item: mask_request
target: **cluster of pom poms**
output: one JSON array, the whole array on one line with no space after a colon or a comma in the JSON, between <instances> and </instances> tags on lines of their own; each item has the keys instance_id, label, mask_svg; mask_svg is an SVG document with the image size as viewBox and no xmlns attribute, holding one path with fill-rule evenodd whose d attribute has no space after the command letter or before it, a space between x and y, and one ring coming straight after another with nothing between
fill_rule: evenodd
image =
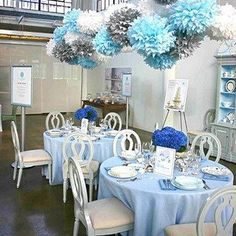
<instances>
[{"instance_id":1,"label":"cluster of pom poms","mask_svg":"<svg viewBox=\"0 0 236 236\"><path fill-rule=\"evenodd\" d=\"M119 53L134 50L141 54L145 61L151 68L164 70L172 67L179 60L191 56L196 48L198 48L205 36L209 36L212 40L236 40L236 9L228 4L221 6L216 4L216 0L140 0L137 4L125 3L113 5L103 12L72 10L66 13L63 21L63 25L54 30L53 37L47 44L47 51L48 55L56 57L59 61L74 65L79 65L87 69L91 69L115 55Z\"/></svg>"}]
</instances>

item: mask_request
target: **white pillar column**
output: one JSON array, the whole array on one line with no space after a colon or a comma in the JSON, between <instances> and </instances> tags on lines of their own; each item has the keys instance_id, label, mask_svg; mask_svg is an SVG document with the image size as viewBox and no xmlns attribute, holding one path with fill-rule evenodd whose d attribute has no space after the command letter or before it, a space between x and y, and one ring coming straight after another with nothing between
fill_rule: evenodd
<instances>
[{"instance_id":1,"label":"white pillar column","mask_svg":"<svg viewBox=\"0 0 236 236\"><path fill-rule=\"evenodd\" d=\"M164 73L163 80L164 78L163 85L163 93L165 97L166 94L167 87L168 85L168 81L171 80L176 79L176 66L174 66L170 69L168 69L164 71ZM174 112L170 111L166 121L165 124L165 126L174 126ZM166 115L167 111L165 110L163 113L163 122ZM164 105L163 106L164 108Z\"/></svg>"}]
</instances>

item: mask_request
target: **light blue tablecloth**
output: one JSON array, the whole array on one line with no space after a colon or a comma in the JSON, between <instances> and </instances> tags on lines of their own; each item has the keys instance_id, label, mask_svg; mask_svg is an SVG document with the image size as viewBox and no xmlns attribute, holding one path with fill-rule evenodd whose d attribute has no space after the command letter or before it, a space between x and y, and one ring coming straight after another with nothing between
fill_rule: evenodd
<instances>
[{"instance_id":1,"label":"light blue tablecloth","mask_svg":"<svg viewBox=\"0 0 236 236\"><path fill-rule=\"evenodd\" d=\"M205 180L211 189L207 190L203 189L195 191L187 191L181 190L169 191L161 190L159 184L159 180L161 177L151 173L144 174L141 180L118 183L116 179L108 175L106 170L103 168L120 165L122 161L118 157L114 157L103 162L100 168L98 199L101 199L115 196L128 206L135 214L134 230L129 232L128 235L143 236L163 236L165 227L172 224L196 222L199 211L202 205L210 194L219 188L233 185L233 174L231 174L228 181ZM216 163L209 161L203 161L202 166L216 165Z\"/></svg>"},{"instance_id":2,"label":"light blue tablecloth","mask_svg":"<svg viewBox=\"0 0 236 236\"><path fill-rule=\"evenodd\" d=\"M62 148L65 137L51 137L45 133L43 134L44 140L44 148L52 157L52 185L62 184L63 182L62 170L63 162ZM109 137L105 138L101 138L100 140L94 141L93 140L94 148L94 157L93 159L99 161L97 162L101 163L113 155L113 150L112 146L114 138L112 137ZM47 167L44 167L42 173L42 174L47 176Z\"/></svg>"}]
</instances>

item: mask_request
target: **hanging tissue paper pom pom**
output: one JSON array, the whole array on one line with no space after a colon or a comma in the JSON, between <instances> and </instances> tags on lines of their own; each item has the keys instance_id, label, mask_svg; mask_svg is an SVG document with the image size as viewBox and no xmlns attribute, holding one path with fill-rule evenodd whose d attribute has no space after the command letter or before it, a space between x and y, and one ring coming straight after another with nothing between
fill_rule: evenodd
<instances>
[{"instance_id":1,"label":"hanging tissue paper pom pom","mask_svg":"<svg viewBox=\"0 0 236 236\"><path fill-rule=\"evenodd\" d=\"M229 40L236 39L236 9L232 6L228 4L219 7L219 15L216 16L215 21L211 29L210 34L210 38L218 40Z\"/></svg>"},{"instance_id":2,"label":"hanging tissue paper pom pom","mask_svg":"<svg viewBox=\"0 0 236 236\"><path fill-rule=\"evenodd\" d=\"M61 26L63 27L58 27L54 30L53 35L53 40L56 42L54 43L59 43L63 41L64 37L67 32L67 30L65 26Z\"/></svg>"},{"instance_id":3,"label":"hanging tissue paper pom pom","mask_svg":"<svg viewBox=\"0 0 236 236\"><path fill-rule=\"evenodd\" d=\"M169 11L169 6L165 5L161 5L156 2L157 1L151 0L140 0L138 3L137 9L141 12L142 16L154 15L158 15L162 17L166 17L168 15Z\"/></svg>"},{"instance_id":4,"label":"hanging tissue paper pom pom","mask_svg":"<svg viewBox=\"0 0 236 236\"><path fill-rule=\"evenodd\" d=\"M80 57L76 58L70 61L69 64L74 65L80 65L84 68L88 69L92 69L96 67L98 65L97 62L92 59L88 57Z\"/></svg>"},{"instance_id":5,"label":"hanging tissue paper pom pom","mask_svg":"<svg viewBox=\"0 0 236 236\"><path fill-rule=\"evenodd\" d=\"M71 46L73 50L75 55L78 57L88 57L92 56L92 55L95 50L94 50L91 38L84 35L80 35L78 39L73 42Z\"/></svg>"},{"instance_id":6,"label":"hanging tissue paper pom pom","mask_svg":"<svg viewBox=\"0 0 236 236\"><path fill-rule=\"evenodd\" d=\"M53 50L56 45L56 44L53 39L50 39L48 43L46 45L47 55L52 56L53 54Z\"/></svg>"},{"instance_id":7,"label":"hanging tissue paper pom pom","mask_svg":"<svg viewBox=\"0 0 236 236\"><path fill-rule=\"evenodd\" d=\"M128 28L132 25L130 24L142 14L137 10L133 8L130 8L124 7L119 10L115 11L110 17L110 19L107 23L107 30L111 36L114 41L119 43L123 46L128 46L129 44L129 42L127 34Z\"/></svg>"},{"instance_id":8,"label":"hanging tissue paper pom pom","mask_svg":"<svg viewBox=\"0 0 236 236\"><path fill-rule=\"evenodd\" d=\"M65 43L64 39L63 41L57 44L56 45L53 50L53 55L62 62L67 62L67 63L74 59L75 57L74 53L70 45Z\"/></svg>"},{"instance_id":9,"label":"hanging tissue paper pom pom","mask_svg":"<svg viewBox=\"0 0 236 236\"><path fill-rule=\"evenodd\" d=\"M106 11L104 11L104 18L105 22L108 22L110 20L110 16L116 11L118 11L123 8L128 8L135 9L137 8L134 4L130 3L122 3L118 4L110 5Z\"/></svg>"},{"instance_id":10,"label":"hanging tissue paper pom pom","mask_svg":"<svg viewBox=\"0 0 236 236\"><path fill-rule=\"evenodd\" d=\"M159 3L164 4L171 4L177 1L178 0L155 0Z\"/></svg>"},{"instance_id":11,"label":"hanging tissue paper pom pom","mask_svg":"<svg viewBox=\"0 0 236 236\"><path fill-rule=\"evenodd\" d=\"M215 0L183 0L176 2L172 7L169 19L169 22L173 29L184 34L191 35L201 34L204 33L207 28L208 27L213 23L214 19L214 18L217 14L218 10Z\"/></svg>"},{"instance_id":12,"label":"hanging tissue paper pom pom","mask_svg":"<svg viewBox=\"0 0 236 236\"><path fill-rule=\"evenodd\" d=\"M143 17L138 19L133 22L132 27L129 28L128 33L129 39L131 44L133 48L137 49L139 53L153 56L157 54L161 54L169 51L171 47L174 47L175 36L173 34L174 32L169 30L171 29L166 25L166 19L160 17L156 15L157 16L149 16Z\"/></svg>"},{"instance_id":13,"label":"hanging tissue paper pom pom","mask_svg":"<svg viewBox=\"0 0 236 236\"><path fill-rule=\"evenodd\" d=\"M64 17L63 22L64 24L67 28L69 32L78 32L79 34L79 28L77 26L77 20L80 15L80 10L73 9L73 10L67 12Z\"/></svg>"},{"instance_id":14,"label":"hanging tissue paper pom pom","mask_svg":"<svg viewBox=\"0 0 236 236\"><path fill-rule=\"evenodd\" d=\"M152 55L145 57L144 61L151 67L155 69L166 70L164 69L169 69L174 65L176 64L177 58L173 56L168 53L164 53L166 54L162 54L153 56L150 56Z\"/></svg>"},{"instance_id":15,"label":"hanging tissue paper pom pom","mask_svg":"<svg viewBox=\"0 0 236 236\"><path fill-rule=\"evenodd\" d=\"M82 12L77 20L77 25L81 32L87 34L91 35L95 35L101 28L103 24L103 18L102 14L95 11L85 11L83 12Z\"/></svg>"},{"instance_id":16,"label":"hanging tissue paper pom pom","mask_svg":"<svg viewBox=\"0 0 236 236\"><path fill-rule=\"evenodd\" d=\"M97 33L93 41L93 44L97 52L107 56L111 56L116 54L120 52L122 47L119 43L114 42L105 28L103 28Z\"/></svg>"},{"instance_id":17,"label":"hanging tissue paper pom pom","mask_svg":"<svg viewBox=\"0 0 236 236\"><path fill-rule=\"evenodd\" d=\"M180 59L183 59L188 57L192 55L195 49L197 49L200 45L203 38L201 37L197 37L191 36L191 37L181 35L183 36L177 37L175 44L175 46L173 50L171 50L171 54L174 55Z\"/></svg>"},{"instance_id":18,"label":"hanging tissue paper pom pom","mask_svg":"<svg viewBox=\"0 0 236 236\"><path fill-rule=\"evenodd\" d=\"M79 38L80 34L73 32L67 32L64 37L64 39L66 43L71 44L76 40Z\"/></svg>"}]
</instances>

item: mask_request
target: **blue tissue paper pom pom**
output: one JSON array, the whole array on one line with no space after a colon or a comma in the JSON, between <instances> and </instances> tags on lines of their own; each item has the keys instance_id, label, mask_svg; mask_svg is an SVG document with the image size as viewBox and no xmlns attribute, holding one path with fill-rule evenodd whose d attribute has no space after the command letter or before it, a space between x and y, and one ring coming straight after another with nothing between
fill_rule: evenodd
<instances>
[{"instance_id":1,"label":"blue tissue paper pom pom","mask_svg":"<svg viewBox=\"0 0 236 236\"><path fill-rule=\"evenodd\" d=\"M94 47L97 52L107 56L112 56L120 52L122 48L122 46L118 43L114 42L109 34L105 28L102 28L96 35L93 41L93 43Z\"/></svg>"},{"instance_id":2,"label":"blue tissue paper pom pom","mask_svg":"<svg viewBox=\"0 0 236 236\"><path fill-rule=\"evenodd\" d=\"M87 69L91 69L95 68L98 64L96 61L88 57L78 57L69 62L69 64L74 65L80 65L84 68Z\"/></svg>"},{"instance_id":3,"label":"blue tissue paper pom pom","mask_svg":"<svg viewBox=\"0 0 236 236\"><path fill-rule=\"evenodd\" d=\"M169 51L173 47L175 46L175 40L174 31L170 31L170 26L167 25L167 20L156 15L154 16L146 16L135 20L130 28L129 27L128 33L129 39L131 44L134 49L138 50L139 53L153 56L157 54L161 54Z\"/></svg>"},{"instance_id":4,"label":"blue tissue paper pom pom","mask_svg":"<svg viewBox=\"0 0 236 236\"><path fill-rule=\"evenodd\" d=\"M73 9L73 10L67 12L64 17L63 22L66 27L69 33L70 32L74 32L79 33L79 29L77 25L77 20L80 14L80 10Z\"/></svg>"},{"instance_id":5,"label":"blue tissue paper pom pom","mask_svg":"<svg viewBox=\"0 0 236 236\"><path fill-rule=\"evenodd\" d=\"M153 55L148 56L144 56L144 61L151 67L155 69L166 70L164 69L169 69L174 65L176 64L177 60L177 58L169 53L165 53L163 54L152 56Z\"/></svg>"},{"instance_id":6,"label":"blue tissue paper pom pom","mask_svg":"<svg viewBox=\"0 0 236 236\"><path fill-rule=\"evenodd\" d=\"M212 25L214 22L214 18L218 13L218 6L217 8L216 0L180 0L175 3L172 7L171 12L169 18L169 24L171 25L172 29L178 32L186 33L188 36L204 33L208 27Z\"/></svg>"},{"instance_id":7,"label":"blue tissue paper pom pom","mask_svg":"<svg viewBox=\"0 0 236 236\"><path fill-rule=\"evenodd\" d=\"M53 39L55 43L59 43L63 41L64 37L67 32L67 28L64 26L60 27L58 27L54 30L53 35Z\"/></svg>"}]
</instances>

